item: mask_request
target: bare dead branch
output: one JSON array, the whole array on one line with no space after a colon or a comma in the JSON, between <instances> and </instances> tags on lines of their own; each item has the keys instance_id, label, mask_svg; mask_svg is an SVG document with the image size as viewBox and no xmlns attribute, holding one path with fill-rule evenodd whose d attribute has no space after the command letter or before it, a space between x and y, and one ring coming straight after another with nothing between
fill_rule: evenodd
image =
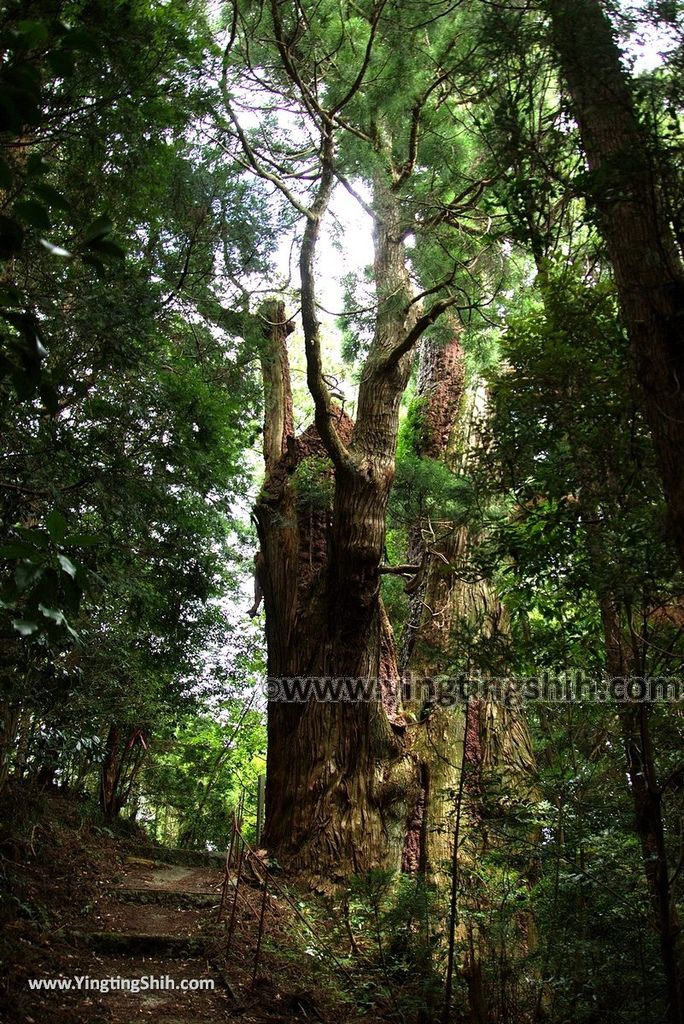
<instances>
[{"instance_id":1,"label":"bare dead branch","mask_svg":"<svg viewBox=\"0 0 684 1024\"><path fill-rule=\"evenodd\" d=\"M382 565L378 568L381 575L392 575L413 576L418 572L421 567L420 565L398 565L394 566L390 565Z\"/></svg>"}]
</instances>

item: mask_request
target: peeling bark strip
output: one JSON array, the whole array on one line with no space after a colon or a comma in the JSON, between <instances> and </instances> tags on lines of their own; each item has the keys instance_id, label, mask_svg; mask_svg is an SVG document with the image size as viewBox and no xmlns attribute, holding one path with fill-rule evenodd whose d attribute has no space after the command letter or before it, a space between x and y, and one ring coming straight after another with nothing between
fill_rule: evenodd
<instances>
[{"instance_id":1,"label":"peeling bark strip","mask_svg":"<svg viewBox=\"0 0 684 1024\"><path fill-rule=\"evenodd\" d=\"M650 142L640 121L608 18L598 0L546 0L546 8L551 19L553 39L570 93L594 184L590 200L599 212L608 253L614 269L619 298L634 357L636 372L668 503L671 533L684 566L684 347L684 271L662 200L661 188L650 152Z\"/></svg>"}]
</instances>

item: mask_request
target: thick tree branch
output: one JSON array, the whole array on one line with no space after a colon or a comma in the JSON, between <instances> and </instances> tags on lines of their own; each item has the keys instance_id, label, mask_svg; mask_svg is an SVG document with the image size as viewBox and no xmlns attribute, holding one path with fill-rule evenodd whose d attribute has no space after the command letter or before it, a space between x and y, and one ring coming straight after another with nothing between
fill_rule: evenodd
<instances>
[{"instance_id":1,"label":"thick tree branch","mask_svg":"<svg viewBox=\"0 0 684 1024\"><path fill-rule=\"evenodd\" d=\"M271 0L271 14L274 28L276 44L287 75L299 91L309 114L323 126L331 127L331 117L321 107L317 97L311 90L303 79L292 57L291 42L286 37L282 20L280 14L280 7L279 0Z\"/></svg>"},{"instance_id":2,"label":"thick tree branch","mask_svg":"<svg viewBox=\"0 0 684 1024\"><path fill-rule=\"evenodd\" d=\"M435 303L426 313L419 317L401 341L385 358L379 366L380 372L386 372L391 370L398 364L402 357L410 351L429 327L448 309L456 304L459 299L455 296L451 296Z\"/></svg>"},{"instance_id":3,"label":"thick tree branch","mask_svg":"<svg viewBox=\"0 0 684 1024\"><path fill-rule=\"evenodd\" d=\"M463 226L458 217L476 208L485 188L492 183L494 179L488 178L474 182L466 187L462 192L447 204L443 206L434 214L419 222L419 226L425 228L431 228L444 223L468 230L467 226Z\"/></svg>"},{"instance_id":4,"label":"thick tree branch","mask_svg":"<svg viewBox=\"0 0 684 1024\"><path fill-rule=\"evenodd\" d=\"M378 214L368 202L367 203L355 188L351 184L343 173L336 168L335 171L335 176L345 189L371 218L375 223L378 218Z\"/></svg>"},{"instance_id":5,"label":"thick tree branch","mask_svg":"<svg viewBox=\"0 0 684 1024\"><path fill-rule=\"evenodd\" d=\"M301 311L307 366L307 383L314 401L316 426L326 448L335 465L348 465L350 457L334 426L331 397L324 379L321 353L320 324L318 319L315 286L315 259L321 220L327 209L335 182L333 137L329 131L324 131L322 142L322 171L318 191L311 209L311 217L307 220L300 253L301 297Z\"/></svg>"},{"instance_id":6,"label":"thick tree branch","mask_svg":"<svg viewBox=\"0 0 684 1024\"><path fill-rule=\"evenodd\" d=\"M422 112L431 94L445 81L449 78L452 73L451 69L438 76L417 100L412 109L408 148L408 158L395 179L393 187L398 188L407 181L414 169L418 152L418 146L419 132Z\"/></svg>"}]
</instances>

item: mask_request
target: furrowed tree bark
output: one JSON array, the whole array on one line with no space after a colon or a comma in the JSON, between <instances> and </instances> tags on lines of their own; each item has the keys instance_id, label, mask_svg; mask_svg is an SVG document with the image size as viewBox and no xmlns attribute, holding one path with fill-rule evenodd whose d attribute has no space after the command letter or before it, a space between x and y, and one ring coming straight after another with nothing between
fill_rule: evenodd
<instances>
[{"instance_id":1,"label":"furrowed tree bark","mask_svg":"<svg viewBox=\"0 0 684 1024\"><path fill-rule=\"evenodd\" d=\"M454 810L452 793L458 789L464 737L464 716L462 707L440 708L434 707L415 732L414 752L421 765L421 791L407 835L404 852L404 870L418 870L432 878L445 877L451 857L452 825ZM452 630L459 612L453 571L465 533L451 524L434 524L434 528L444 534L434 547L427 570L418 589L412 594L401 659L402 675L417 682L448 673ZM413 445L416 456L454 464L459 437L459 419L465 405L465 371L460 325L454 325L454 337L444 345L425 338L421 348L416 400L420 419L419 434ZM410 527L407 562L421 566L425 557L427 523L419 520ZM409 707L419 718L424 714L424 695L416 693Z\"/></svg>"},{"instance_id":2,"label":"furrowed tree bark","mask_svg":"<svg viewBox=\"0 0 684 1024\"><path fill-rule=\"evenodd\" d=\"M446 523L418 523L411 527L408 562L420 565L427 549L429 561L421 586L413 593L401 660L402 672L415 681L453 674L455 660L465 674L480 669L475 645L483 643L493 649L507 635L506 613L487 580L468 579L468 552L477 541L466 528ZM534 773L534 762L528 732L521 715L475 696L471 702L468 735L464 735L463 707L442 708L431 706L416 740L416 751L426 763L425 773L429 781L424 797L425 815L422 851L406 847L411 867L421 862L428 873L438 877L451 857L452 795L460 775L460 751L466 743L467 763L479 771L500 770L519 780ZM453 339L444 345L425 340L421 349L421 364L416 399L420 403L421 429L415 452L421 457L442 461L453 470L461 469L475 453L480 439L476 420L483 414L482 393L467 394L460 327L455 326ZM467 654L453 647L459 626L473 632L473 642ZM422 712L418 703L412 710Z\"/></svg>"},{"instance_id":3,"label":"furrowed tree bark","mask_svg":"<svg viewBox=\"0 0 684 1024\"><path fill-rule=\"evenodd\" d=\"M598 212L630 341L645 414L652 436L668 505L670 532L684 566L684 327L684 272L671 225L664 211L659 180L646 131L640 122L630 85L610 23L599 0L546 0L545 8L551 20L552 37L580 130L593 184L590 200Z\"/></svg>"}]
</instances>

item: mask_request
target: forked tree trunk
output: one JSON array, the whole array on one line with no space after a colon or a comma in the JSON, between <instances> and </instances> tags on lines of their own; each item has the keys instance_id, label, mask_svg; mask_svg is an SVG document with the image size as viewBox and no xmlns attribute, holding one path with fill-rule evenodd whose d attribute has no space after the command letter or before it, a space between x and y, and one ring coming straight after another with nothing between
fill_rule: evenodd
<instances>
[{"instance_id":1,"label":"forked tree trunk","mask_svg":"<svg viewBox=\"0 0 684 1024\"><path fill-rule=\"evenodd\" d=\"M264 842L284 866L297 870L344 875L384 864L388 855L379 770L384 761L400 752L399 738L393 731L383 705L375 700L340 702L311 699L292 701L271 698L268 710L268 748ZM383 675L396 687L397 674L391 633L379 605L344 616L344 602L331 583L332 522L324 488L333 485L333 472L314 426L297 438L290 438L289 450L269 473L256 508L261 553L259 569L265 604L269 678L273 680L356 677L372 681ZM297 492L297 472L317 474L325 507L315 507ZM337 428L343 437L353 430L352 422L342 417Z\"/></svg>"},{"instance_id":2,"label":"forked tree trunk","mask_svg":"<svg viewBox=\"0 0 684 1024\"><path fill-rule=\"evenodd\" d=\"M259 570L265 605L269 678L286 679L301 676L327 679L354 678L381 683L385 698L335 702L310 699L298 703L269 700L265 843L282 863L293 869L339 876L400 862L391 805L404 802L403 786L388 780L388 766L403 759L403 725L396 721L398 673L391 630L380 599L380 564L385 541L385 513L393 476L400 401L411 369L411 344L397 353L416 319L405 264L399 201L381 182L377 186L376 273L379 307L375 336L360 383L356 424L330 404L321 379L319 334L312 280L317 224L308 224L302 252L302 308L310 387L316 401L316 424L296 439L292 434L292 405L286 347L287 329L282 305L271 305L264 334L262 367L268 404L265 431L266 478L256 509L260 545ZM303 477L314 478L314 495L301 486Z\"/></svg>"},{"instance_id":3,"label":"forked tree trunk","mask_svg":"<svg viewBox=\"0 0 684 1024\"><path fill-rule=\"evenodd\" d=\"M553 38L580 130L593 183L590 200L599 214L633 354L646 419L652 435L668 506L671 532L684 566L684 335L684 270L664 205L649 138L640 122L629 83L611 26L599 0L545 0L552 25Z\"/></svg>"},{"instance_id":4,"label":"forked tree trunk","mask_svg":"<svg viewBox=\"0 0 684 1024\"><path fill-rule=\"evenodd\" d=\"M100 779L100 807L104 815L111 820L117 818L128 799L142 763L143 753L146 747L141 730L129 727L122 729L119 723L112 721L105 745L105 755L101 766Z\"/></svg>"}]
</instances>

